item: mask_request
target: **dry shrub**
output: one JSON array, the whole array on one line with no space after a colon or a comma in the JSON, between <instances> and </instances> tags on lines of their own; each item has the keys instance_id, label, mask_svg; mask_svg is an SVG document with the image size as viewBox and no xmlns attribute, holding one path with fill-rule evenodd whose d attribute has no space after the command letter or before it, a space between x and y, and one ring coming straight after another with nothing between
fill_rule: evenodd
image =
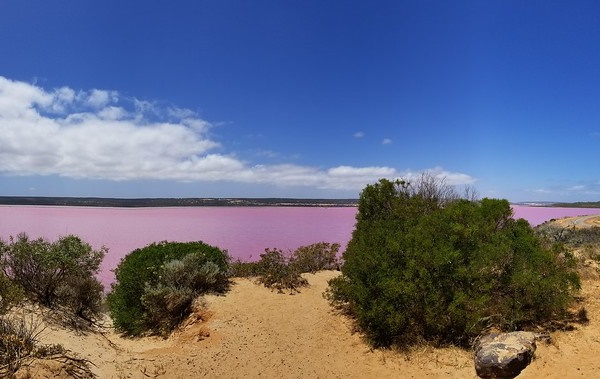
<instances>
[{"instance_id":1,"label":"dry shrub","mask_svg":"<svg viewBox=\"0 0 600 379\"><path fill-rule=\"evenodd\" d=\"M4 378L22 377L31 377L30 368L40 361L52 361L58 365L63 372L74 378L91 378L95 377L90 368L91 362L85 359L74 357L60 344L40 344L39 337L45 329L39 321L35 321L33 317L28 318L24 316L16 317L2 316L0 320L0 377Z\"/></svg>"},{"instance_id":2,"label":"dry shrub","mask_svg":"<svg viewBox=\"0 0 600 379\"><path fill-rule=\"evenodd\" d=\"M282 293L287 289L292 294L298 292L301 287L309 285L307 280L300 275L304 273L315 273L322 270L339 269L339 261L337 256L340 246L336 243L319 242L314 244L299 247L292 254L287 254L280 249L267 249L261 254L259 262L243 262L239 260L230 264L230 277L257 277L258 282L269 288L275 289Z\"/></svg>"},{"instance_id":3,"label":"dry shrub","mask_svg":"<svg viewBox=\"0 0 600 379\"><path fill-rule=\"evenodd\" d=\"M291 258L291 262L301 273L315 273L322 270L330 270L339 269L339 261L337 255L339 251L340 245L336 243L331 244L326 242L320 242L311 245L303 246L294 251Z\"/></svg>"},{"instance_id":4,"label":"dry shrub","mask_svg":"<svg viewBox=\"0 0 600 379\"><path fill-rule=\"evenodd\" d=\"M308 285L307 279L302 278L301 273L296 266L292 264L284 252L278 249L266 249L264 253L260 255L261 258L258 264L260 268L260 275L258 278L258 282L269 288L277 289L280 294L285 290L289 290L291 294L298 292L300 287Z\"/></svg>"},{"instance_id":5,"label":"dry shrub","mask_svg":"<svg viewBox=\"0 0 600 379\"><path fill-rule=\"evenodd\" d=\"M103 287L95 277L99 270L100 264L107 250L105 247L95 251L88 243L73 235L61 237L56 242L50 242L42 238L30 239L26 233L20 233L16 238L10 237L9 242L0 241L0 247L1 265L6 278L0 278L0 288L5 286L3 284L8 278L13 285L23 289L25 296L49 308L66 307L78 316L89 320L99 316L103 295Z\"/></svg>"}]
</instances>

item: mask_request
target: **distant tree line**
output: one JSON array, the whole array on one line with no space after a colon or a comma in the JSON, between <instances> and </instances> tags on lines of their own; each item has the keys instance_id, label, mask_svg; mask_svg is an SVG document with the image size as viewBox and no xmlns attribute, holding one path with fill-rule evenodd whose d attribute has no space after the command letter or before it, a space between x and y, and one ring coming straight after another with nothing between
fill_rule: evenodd
<instances>
[{"instance_id":1,"label":"distant tree line","mask_svg":"<svg viewBox=\"0 0 600 379\"><path fill-rule=\"evenodd\" d=\"M87 197L42 197L0 196L0 204L5 205L33 205L66 206L109 207L186 207L209 206L278 206L301 207L355 207L358 203L358 199L304 199L282 198L109 198Z\"/></svg>"}]
</instances>

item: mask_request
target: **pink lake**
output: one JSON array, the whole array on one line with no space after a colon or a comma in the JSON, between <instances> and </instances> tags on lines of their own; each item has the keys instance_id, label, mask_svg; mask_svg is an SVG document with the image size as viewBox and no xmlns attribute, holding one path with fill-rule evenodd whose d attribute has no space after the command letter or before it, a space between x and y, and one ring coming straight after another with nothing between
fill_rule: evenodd
<instances>
[{"instance_id":1,"label":"pink lake","mask_svg":"<svg viewBox=\"0 0 600 379\"><path fill-rule=\"evenodd\" d=\"M96 248L106 246L109 250L101 267L99 278L106 285L113 281L114 276L111 270L116 267L122 257L133 250L155 242L167 240L185 242L199 240L227 250L234 259L256 260L265 248L279 248L285 250L293 250L301 246L323 241L342 244L342 251L350 238L355 222L356 208L286 207L197 207L165 208L116 208L29 206L0 206L0 238L5 240L21 232L27 232L31 238L44 237L53 241L60 236L71 234L77 235Z\"/></svg>"},{"instance_id":2,"label":"pink lake","mask_svg":"<svg viewBox=\"0 0 600 379\"><path fill-rule=\"evenodd\" d=\"M60 207L36 206L0 206L0 238L5 240L21 232L27 232L32 238L43 237L52 240L64 235L76 234L96 248L105 246L110 250L101 267L99 278L106 286L115 279L111 271L127 253L150 243L166 240L183 242L200 240L227 250L234 259L254 260L267 248L278 248L287 250L322 241L342 244L342 251L350 239L355 224L356 208L286 207L223 207L133 208ZM600 213L600 209L552 208L513 206L515 217L527 219L533 226L553 218Z\"/></svg>"}]
</instances>

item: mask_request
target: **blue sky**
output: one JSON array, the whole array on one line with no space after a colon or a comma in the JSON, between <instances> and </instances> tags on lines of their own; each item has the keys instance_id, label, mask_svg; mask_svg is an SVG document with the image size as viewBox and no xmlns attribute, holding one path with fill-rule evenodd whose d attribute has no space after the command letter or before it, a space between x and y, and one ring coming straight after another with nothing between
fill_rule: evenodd
<instances>
[{"instance_id":1,"label":"blue sky","mask_svg":"<svg viewBox=\"0 0 600 379\"><path fill-rule=\"evenodd\" d=\"M0 13L0 195L148 197L357 197L364 185L385 176L411 178L426 170L458 186L473 185L481 196L507 198L512 201L544 200L555 201L600 200L600 1L303 1L279 0L227 1L87 1L3 0Z\"/></svg>"}]
</instances>

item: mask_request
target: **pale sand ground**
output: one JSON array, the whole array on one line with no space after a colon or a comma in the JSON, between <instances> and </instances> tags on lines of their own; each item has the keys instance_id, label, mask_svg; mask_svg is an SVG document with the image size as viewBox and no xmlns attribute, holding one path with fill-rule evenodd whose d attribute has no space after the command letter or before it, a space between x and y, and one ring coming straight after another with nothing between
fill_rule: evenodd
<instances>
[{"instance_id":1,"label":"pale sand ground","mask_svg":"<svg viewBox=\"0 0 600 379\"><path fill-rule=\"evenodd\" d=\"M591 227L600 227L600 216L596 215L588 215L586 216L579 216L563 218L554 221L554 223L562 227L588 228Z\"/></svg>"},{"instance_id":2,"label":"pale sand ground","mask_svg":"<svg viewBox=\"0 0 600 379\"><path fill-rule=\"evenodd\" d=\"M471 353L455 348L442 349L420 348L408 353L373 350L352 330L351 323L344 317L334 312L322 296L329 279L335 276L337 272L322 272L315 275L305 274L311 285L295 295L279 294L245 279L238 280L226 296L211 296L207 298L208 310L207 321L192 322L167 340L155 338L124 339L109 331L107 336L114 344L97 334L80 335L55 327L48 327L42 334L43 343L62 343L67 348L94 362L93 371L101 378L195 378L199 377L224 378L414 378L428 377L451 378L476 378ZM600 281L584 282L583 294L591 323L571 332L556 332L552 334L553 344L538 343L536 359L519 377L528 378L553 377L558 378L593 377L600 372L600 361L597 357L600 352ZM58 377L35 366L31 370L33 377Z\"/></svg>"}]
</instances>

